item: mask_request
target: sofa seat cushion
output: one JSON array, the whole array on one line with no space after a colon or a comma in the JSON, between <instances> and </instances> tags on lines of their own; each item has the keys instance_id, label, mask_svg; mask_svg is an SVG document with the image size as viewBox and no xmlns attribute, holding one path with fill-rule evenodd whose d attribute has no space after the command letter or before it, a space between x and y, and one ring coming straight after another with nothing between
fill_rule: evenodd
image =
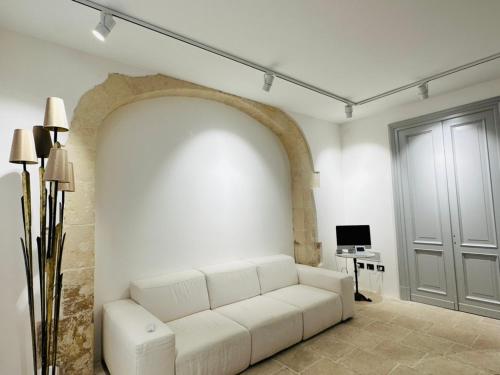
<instances>
[{"instance_id":1,"label":"sofa seat cushion","mask_svg":"<svg viewBox=\"0 0 500 375\"><path fill-rule=\"evenodd\" d=\"M214 311L207 310L166 323L175 334L176 348L176 375L189 375L236 374L248 367L250 361L251 347L251 340L249 332L243 327L232 320Z\"/></svg>"},{"instance_id":2,"label":"sofa seat cushion","mask_svg":"<svg viewBox=\"0 0 500 375\"><path fill-rule=\"evenodd\" d=\"M263 295L295 306L301 310L303 315L303 321L304 327L303 338L306 339L339 322L342 320L342 302L340 296L333 292L305 285L295 285L279 289Z\"/></svg>"},{"instance_id":3,"label":"sofa seat cushion","mask_svg":"<svg viewBox=\"0 0 500 375\"><path fill-rule=\"evenodd\" d=\"M250 362L253 364L274 354L302 340L303 330L302 315L301 310L296 307L269 297L261 296L257 296L252 298L217 308L215 311L220 313L245 327L250 331L251 339L251 357Z\"/></svg>"}]
</instances>

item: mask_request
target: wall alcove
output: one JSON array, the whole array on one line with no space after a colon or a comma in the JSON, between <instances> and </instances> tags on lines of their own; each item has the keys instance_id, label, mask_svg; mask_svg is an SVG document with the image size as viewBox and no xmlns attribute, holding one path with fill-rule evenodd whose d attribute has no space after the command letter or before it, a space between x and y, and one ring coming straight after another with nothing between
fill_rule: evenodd
<instances>
[{"instance_id":1,"label":"wall alcove","mask_svg":"<svg viewBox=\"0 0 500 375\"><path fill-rule=\"evenodd\" d=\"M63 260L64 278L61 328L60 333L61 347L60 359L65 374L93 374L94 324L93 320L94 298L95 204L95 167L98 129L110 113L124 105L146 99L170 96L193 97L220 102L244 112L272 131L282 143L289 159L292 196L292 214L295 258L298 263L316 265L320 263L320 250L316 245L317 235L316 212L311 184L314 169L309 147L302 132L293 119L277 108L184 81L161 75L134 77L118 74L110 74L106 81L90 90L82 96L74 112L67 147L75 167L77 191L68 195L65 222L67 234L66 252Z\"/></svg>"}]
</instances>

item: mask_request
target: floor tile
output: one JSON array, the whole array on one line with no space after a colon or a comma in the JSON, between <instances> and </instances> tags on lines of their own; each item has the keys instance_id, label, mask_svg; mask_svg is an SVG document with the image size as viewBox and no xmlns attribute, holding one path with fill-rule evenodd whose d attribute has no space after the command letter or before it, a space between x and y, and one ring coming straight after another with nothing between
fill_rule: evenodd
<instances>
[{"instance_id":1,"label":"floor tile","mask_svg":"<svg viewBox=\"0 0 500 375\"><path fill-rule=\"evenodd\" d=\"M421 309L417 306L414 317L420 319L429 321L435 324L444 324L449 325L454 323L457 318L456 315L457 311L437 307L435 306L423 305L427 307ZM415 305L422 305L424 304L419 304L415 303Z\"/></svg>"},{"instance_id":2,"label":"floor tile","mask_svg":"<svg viewBox=\"0 0 500 375\"><path fill-rule=\"evenodd\" d=\"M308 348L303 344L299 344L275 356L274 359L283 364L287 367L297 372L299 372L310 366L322 358L318 353Z\"/></svg>"},{"instance_id":3,"label":"floor tile","mask_svg":"<svg viewBox=\"0 0 500 375\"><path fill-rule=\"evenodd\" d=\"M403 345L397 342L391 341L386 341L374 348L373 352L381 355L386 358L390 359L402 364L411 365L415 364L424 357L426 353L411 347Z\"/></svg>"},{"instance_id":4,"label":"floor tile","mask_svg":"<svg viewBox=\"0 0 500 375\"><path fill-rule=\"evenodd\" d=\"M372 319L383 322L389 322L399 316L397 313L389 309L377 308L372 308L364 310L364 313L367 313Z\"/></svg>"},{"instance_id":5,"label":"floor tile","mask_svg":"<svg viewBox=\"0 0 500 375\"><path fill-rule=\"evenodd\" d=\"M334 375L332 374L339 375L357 375L353 371L342 365L331 361L327 359L322 359L313 365L302 372L301 371L301 375Z\"/></svg>"},{"instance_id":6,"label":"floor tile","mask_svg":"<svg viewBox=\"0 0 500 375\"><path fill-rule=\"evenodd\" d=\"M400 340L407 336L412 330L390 323L374 322L363 329L373 334L379 335L385 339Z\"/></svg>"},{"instance_id":7,"label":"floor tile","mask_svg":"<svg viewBox=\"0 0 500 375\"><path fill-rule=\"evenodd\" d=\"M426 331L426 333L435 336L439 337L464 345L472 345L477 337L478 337L478 333L474 331L459 327L454 327L453 325L440 323L441 324L435 324Z\"/></svg>"},{"instance_id":8,"label":"floor tile","mask_svg":"<svg viewBox=\"0 0 500 375\"><path fill-rule=\"evenodd\" d=\"M398 365L397 367L393 369L390 373L390 375L415 375L420 374L418 371L414 369L404 365Z\"/></svg>"},{"instance_id":9,"label":"floor tile","mask_svg":"<svg viewBox=\"0 0 500 375\"><path fill-rule=\"evenodd\" d=\"M378 354L368 352L361 349L357 349L349 353L340 359L339 362L346 367L360 374L381 375L389 374L392 369L397 365L397 362L382 357Z\"/></svg>"},{"instance_id":10,"label":"floor tile","mask_svg":"<svg viewBox=\"0 0 500 375\"><path fill-rule=\"evenodd\" d=\"M359 348L367 349L371 349L373 348L385 340L384 338L378 335L373 334L363 329L352 327L347 326L339 325L338 330L334 330L328 333L330 336L338 340L347 342L352 345Z\"/></svg>"},{"instance_id":11,"label":"floor tile","mask_svg":"<svg viewBox=\"0 0 500 375\"><path fill-rule=\"evenodd\" d=\"M482 324L483 322L484 317L477 315L472 314L459 311L456 311L454 315L456 317L454 318L458 325L459 324L469 324L467 323L476 324Z\"/></svg>"},{"instance_id":12,"label":"floor tile","mask_svg":"<svg viewBox=\"0 0 500 375\"><path fill-rule=\"evenodd\" d=\"M486 317L483 317L482 320L483 323L486 324L491 325L500 326L500 319L494 319Z\"/></svg>"},{"instance_id":13,"label":"floor tile","mask_svg":"<svg viewBox=\"0 0 500 375\"><path fill-rule=\"evenodd\" d=\"M496 351L467 351L456 354L448 358L455 360L459 362L464 362L478 368L491 371L496 374L500 374L500 352L495 350Z\"/></svg>"},{"instance_id":14,"label":"floor tile","mask_svg":"<svg viewBox=\"0 0 500 375\"><path fill-rule=\"evenodd\" d=\"M447 340L418 331L412 332L402 340L400 342L401 344L409 346L421 351L424 352L436 354L445 354L454 343Z\"/></svg>"},{"instance_id":15,"label":"floor tile","mask_svg":"<svg viewBox=\"0 0 500 375\"><path fill-rule=\"evenodd\" d=\"M481 335L495 337L500 337L500 325L489 324L485 323L480 316L473 316L476 318L469 318L471 317L463 318L458 318L454 325L455 328L470 331L476 332Z\"/></svg>"},{"instance_id":16,"label":"floor tile","mask_svg":"<svg viewBox=\"0 0 500 375\"><path fill-rule=\"evenodd\" d=\"M334 360L338 359L344 355L351 351L356 347L346 342L338 340L331 336L325 336L320 336L309 341L305 342L306 347L322 355Z\"/></svg>"},{"instance_id":17,"label":"floor tile","mask_svg":"<svg viewBox=\"0 0 500 375\"><path fill-rule=\"evenodd\" d=\"M348 320L343 323L344 324L358 328L363 328L375 321L369 314L362 312L358 313L356 313L356 315L352 318Z\"/></svg>"},{"instance_id":18,"label":"floor tile","mask_svg":"<svg viewBox=\"0 0 500 375\"><path fill-rule=\"evenodd\" d=\"M453 361L448 359L444 357L433 357L435 358L425 359L415 366L415 368L418 372L423 374L448 375L484 375L488 373L474 367L457 361Z\"/></svg>"},{"instance_id":19,"label":"floor tile","mask_svg":"<svg viewBox=\"0 0 500 375\"><path fill-rule=\"evenodd\" d=\"M500 350L500 336L494 336L481 334L474 342L472 345L473 348L478 350L491 349L495 349Z\"/></svg>"},{"instance_id":20,"label":"floor tile","mask_svg":"<svg viewBox=\"0 0 500 375\"><path fill-rule=\"evenodd\" d=\"M278 373L272 374L275 375L293 375L297 374L295 373L289 369L287 368L282 368L282 369L277 372Z\"/></svg>"},{"instance_id":21,"label":"floor tile","mask_svg":"<svg viewBox=\"0 0 500 375\"><path fill-rule=\"evenodd\" d=\"M457 353L461 353L467 351L473 350L472 347L468 346L463 346L465 345L454 343L456 344L451 345L447 351L446 352L447 355L449 355Z\"/></svg>"},{"instance_id":22,"label":"floor tile","mask_svg":"<svg viewBox=\"0 0 500 375\"><path fill-rule=\"evenodd\" d=\"M399 316L390 322L392 323L392 324L404 327L411 330L425 330L429 329L432 325L433 323L427 320L401 315L403 316Z\"/></svg>"}]
</instances>

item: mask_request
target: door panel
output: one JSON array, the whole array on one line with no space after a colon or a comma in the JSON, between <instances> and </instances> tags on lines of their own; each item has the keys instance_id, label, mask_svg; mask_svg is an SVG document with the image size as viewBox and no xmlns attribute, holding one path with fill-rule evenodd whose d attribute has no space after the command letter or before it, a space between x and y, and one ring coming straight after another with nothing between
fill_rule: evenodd
<instances>
[{"instance_id":1,"label":"door panel","mask_svg":"<svg viewBox=\"0 0 500 375\"><path fill-rule=\"evenodd\" d=\"M500 318L500 279L498 242L499 230L495 212L500 213L500 182L498 150L498 136L495 123L494 112L492 110L454 118L443 122L448 183L450 198L450 207L455 257L457 264L456 268L459 309L466 311Z\"/></svg>"},{"instance_id":2,"label":"door panel","mask_svg":"<svg viewBox=\"0 0 500 375\"><path fill-rule=\"evenodd\" d=\"M439 250L419 249L415 249L416 285L417 290L427 292L437 293L445 296L447 291L443 253L443 251Z\"/></svg>"},{"instance_id":3,"label":"door panel","mask_svg":"<svg viewBox=\"0 0 500 375\"><path fill-rule=\"evenodd\" d=\"M406 245L409 265L410 283L410 295L412 300L434 304L454 309L456 305L456 294L454 268L446 177L442 129L441 122L407 129L399 133L400 167L404 217L406 232Z\"/></svg>"},{"instance_id":4,"label":"door panel","mask_svg":"<svg viewBox=\"0 0 500 375\"><path fill-rule=\"evenodd\" d=\"M408 189L410 208L413 213L411 220L413 228L413 243L442 245L442 235L439 208L439 197L436 174L436 162L435 158L431 157L422 158L421 155L429 155L431 156L435 154L432 130L428 130L421 133L409 134L406 139L407 147Z\"/></svg>"},{"instance_id":5,"label":"door panel","mask_svg":"<svg viewBox=\"0 0 500 375\"><path fill-rule=\"evenodd\" d=\"M496 303L500 300L500 285L499 281L500 277L498 256L487 254L470 253L462 252L463 270L465 278L464 282L465 296L468 300L474 299L478 301Z\"/></svg>"},{"instance_id":6,"label":"door panel","mask_svg":"<svg viewBox=\"0 0 500 375\"><path fill-rule=\"evenodd\" d=\"M452 124L447 128L453 159L452 165L455 182L457 210L460 241L461 246L484 247L496 247L495 219L493 208L493 200L487 150L485 122L482 120Z\"/></svg>"}]
</instances>

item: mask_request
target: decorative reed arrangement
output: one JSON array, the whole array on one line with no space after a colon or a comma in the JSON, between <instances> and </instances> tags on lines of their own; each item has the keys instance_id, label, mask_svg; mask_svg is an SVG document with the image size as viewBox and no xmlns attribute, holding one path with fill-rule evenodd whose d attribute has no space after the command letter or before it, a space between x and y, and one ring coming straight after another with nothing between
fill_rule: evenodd
<instances>
[{"instance_id":1,"label":"decorative reed arrangement","mask_svg":"<svg viewBox=\"0 0 500 375\"><path fill-rule=\"evenodd\" d=\"M45 117L43 126L33 126L33 133L24 129L15 129L9 162L23 165L22 178L23 193L21 202L24 230L24 238L20 238L24 260L27 284L33 358L33 375L57 375L57 343L63 274L61 268L64 245L66 235L63 230L65 193L74 191L73 165L67 161L67 152L57 140L58 132L65 132L69 130L63 100L59 98L49 97L46 104ZM36 323L34 287L33 283L34 267L32 232L31 185L27 164L37 164L40 158L39 176L40 190L40 234L36 238L40 294L40 335L37 335ZM49 185L49 195L47 195L47 185ZM47 167L44 162L47 157ZM50 133L53 132L53 141ZM61 197L57 196L62 191ZM38 361L38 353L41 363Z\"/></svg>"}]
</instances>

